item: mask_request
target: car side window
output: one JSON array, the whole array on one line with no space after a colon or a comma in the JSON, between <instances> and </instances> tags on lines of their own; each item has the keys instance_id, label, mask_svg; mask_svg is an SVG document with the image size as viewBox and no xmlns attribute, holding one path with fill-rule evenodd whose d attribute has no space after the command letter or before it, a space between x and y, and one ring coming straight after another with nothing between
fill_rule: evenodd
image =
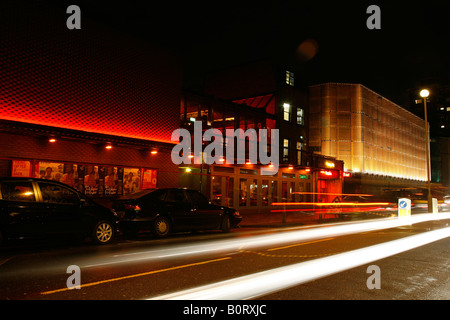
<instances>
[{"instance_id":1,"label":"car side window","mask_svg":"<svg viewBox=\"0 0 450 320\"><path fill-rule=\"evenodd\" d=\"M189 190L187 191L190 198L191 202L200 207L204 207L208 206L209 203L207 199L200 193L196 191L192 190Z\"/></svg>"},{"instance_id":2,"label":"car side window","mask_svg":"<svg viewBox=\"0 0 450 320\"><path fill-rule=\"evenodd\" d=\"M166 196L166 193L162 190L156 190L148 195L148 198L152 201L164 201Z\"/></svg>"},{"instance_id":3,"label":"car side window","mask_svg":"<svg viewBox=\"0 0 450 320\"><path fill-rule=\"evenodd\" d=\"M54 184L42 182L38 182L41 192L42 198L44 202L64 203L69 204L77 204L80 200L78 194L64 187Z\"/></svg>"},{"instance_id":4,"label":"car side window","mask_svg":"<svg viewBox=\"0 0 450 320\"><path fill-rule=\"evenodd\" d=\"M168 190L168 193L165 199L165 201L170 202L184 203L187 202L185 195L183 190Z\"/></svg>"},{"instance_id":5,"label":"car side window","mask_svg":"<svg viewBox=\"0 0 450 320\"><path fill-rule=\"evenodd\" d=\"M27 201L31 202L36 201L36 199L32 184L31 182L24 182L6 181L1 183L1 189L2 199L6 200L15 201Z\"/></svg>"}]
</instances>

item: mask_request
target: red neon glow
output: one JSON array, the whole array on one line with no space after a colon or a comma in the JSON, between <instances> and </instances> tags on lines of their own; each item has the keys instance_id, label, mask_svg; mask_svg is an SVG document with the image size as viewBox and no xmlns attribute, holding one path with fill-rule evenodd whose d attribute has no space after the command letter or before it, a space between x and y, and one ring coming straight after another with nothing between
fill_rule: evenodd
<instances>
[{"instance_id":1,"label":"red neon glow","mask_svg":"<svg viewBox=\"0 0 450 320\"><path fill-rule=\"evenodd\" d=\"M2 34L2 70L0 100L0 119L67 129L175 144L171 139L172 132L179 128L181 79L180 67L177 58L164 50L154 50L147 42L144 46L129 37L104 37L94 31L84 36L82 41L75 41L61 32L52 33L40 32L38 28L27 28L19 30L13 32ZM21 39L20 43L15 39Z\"/></svg>"},{"instance_id":2,"label":"red neon glow","mask_svg":"<svg viewBox=\"0 0 450 320\"><path fill-rule=\"evenodd\" d=\"M338 176L338 172L335 170L320 170L320 177L327 179L333 178L337 178Z\"/></svg>"},{"instance_id":3,"label":"red neon glow","mask_svg":"<svg viewBox=\"0 0 450 320\"><path fill-rule=\"evenodd\" d=\"M292 192L292 194L299 194L312 195L317 194L324 195L328 195L345 196L374 196L370 194L358 194L340 193L328 193L310 192Z\"/></svg>"},{"instance_id":4,"label":"red neon glow","mask_svg":"<svg viewBox=\"0 0 450 320\"><path fill-rule=\"evenodd\" d=\"M274 213L283 212L313 212L317 213L336 214L343 213L356 212L360 212L362 208L303 208L299 209L273 209L269 211ZM394 210L389 210L389 209L377 206L372 206L374 207L364 207L365 212L366 211L396 211Z\"/></svg>"},{"instance_id":5,"label":"red neon glow","mask_svg":"<svg viewBox=\"0 0 450 320\"><path fill-rule=\"evenodd\" d=\"M56 139L54 138L50 138L48 141L51 143L55 143L56 141Z\"/></svg>"},{"instance_id":6,"label":"red neon glow","mask_svg":"<svg viewBox=\"0 0 450 320\"><path fill-rule=\"evenodd\" d=\"M348 178L351 177L351 173L349 172L343 172L343 176L344 178Z\"/></svg>"}]
</instances>

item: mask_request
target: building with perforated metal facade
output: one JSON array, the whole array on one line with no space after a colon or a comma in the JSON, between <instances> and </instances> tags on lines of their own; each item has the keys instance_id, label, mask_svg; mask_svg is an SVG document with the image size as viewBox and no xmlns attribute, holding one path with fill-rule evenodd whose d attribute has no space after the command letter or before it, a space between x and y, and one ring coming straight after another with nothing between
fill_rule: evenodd
<instances>
[{"instance_id":1,"label":"building with perforated metal facade","mask_svg":"<svg viewBox=\"0 0 450 320\"><path fill-rule=\"evenodd\" d=\"M0 13L0 28L2 43L0 50L1 79L0 86L0 176L18 176L41 177L65 182L94 197L115 196L150 187L178 186L178 168L169 159L174 142L170 141L172 132L179 127L179 108L181 96L181 62L178 55L167 49L149 43L84 17L82 30L69 30L65 24L66 16L49 7L47 11L41 3L29 3L19 8L7 8Z\"/></svg>"},{"instance_id":2,"label":"building with perforated metal facade","mask_svg":"<svg viewBox=\"0 0 450 320\"><path fill-rule=\"evenodd\" d=\"M352 179L346 180L346 187L351 187L357 191L377 192L381 188L386 188L396 186L410 186L420 184L427 180L426 167L425 125L422 119L396 104L360 84L332 83L310 86L309 108L310 114L309 143L313 151L325 155L331 156L344 161L345 170L352 173Z\"/></svg>"}]
</instances>

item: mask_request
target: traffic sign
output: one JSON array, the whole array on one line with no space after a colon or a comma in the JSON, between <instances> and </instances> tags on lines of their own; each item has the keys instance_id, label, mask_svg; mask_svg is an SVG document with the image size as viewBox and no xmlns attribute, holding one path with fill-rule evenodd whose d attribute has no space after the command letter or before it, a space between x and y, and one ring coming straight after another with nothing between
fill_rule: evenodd
<instances>
[{"instance_id":1,"label":"traffic sign","mask_svg":"<svg viewBox=\"0 0 450 320\"><path fill-rule=\"evenodd\" d=\"M406 198L401 198L399 199L398 200L398 216L399 218L406 217L410 217L411 215L411 200Z\"/></svg>"}]
</instances>

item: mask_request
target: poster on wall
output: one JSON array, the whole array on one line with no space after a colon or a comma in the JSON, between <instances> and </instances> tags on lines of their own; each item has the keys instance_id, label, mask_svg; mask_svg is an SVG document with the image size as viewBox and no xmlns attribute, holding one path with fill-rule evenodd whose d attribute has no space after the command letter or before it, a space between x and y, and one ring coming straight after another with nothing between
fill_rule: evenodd
<instances>
[{"instance_id":1,"label":"poster on wall","mask_svg":"<svg viewBox=\"0 0 450 320\"><path fill-rule=\"evenodd\" d=\"M118 180L118 172L117 167L104 167L104 176L105 174L104 180L104 184L105 196L113 196L118 194L118 189L119 185Z\"/></svg>"},{"instance_id":2,"label":"poster on wall","mask_svg":"<svg viewBox=\"0 0 450 320\"><path fill-rule=\"evenodd\" d=\"M85 166L84 179L84 193L90 196L99 194L98 193L99 185L99 181L98 166Z\"/></svg>"},{"instance_id":3,"label":"poster on wall","mask_svg":"<svg viewBox=\"0 0 450 320\"><path fill-rule=\"evenodd\" d=\"M13 160L12 163L12 169L11 176L14 177L31 177L32 171L32 166L30 161L25 161Z\"/></svg>"},{"instance_id":4,"label":"poster on wall","mask_svg":"<svg viewBox=\"0 0 450 320\"><path fill-rule=\"evenodd\" d=\"M140 172L141 170L138 168L124 168L123 181L123 195L125 195L136 192L140 190L140 179L141 181Z\"/></svg>"},{"instance_id":5,"label":"poster on wall","mask_svg":"<svg viewBox=\"0 0 450 320\"><path fill-rule=\"evenodd\" d=\"M156 188L157 186L157 170L149 169L144 169L143 172L142 189Z\"/></svg>"},{"instance_id":6,"label":"poster on wall","mask_svg":"<svg viewBox=\"0 0 450 320\"><path fill-rule=\"evenodd\" d=\"M62 179L64 174L64 164L62 163L47 162L39 161L36 166L35 176L42 179L58 181L61 182Z\"/></svg>"},{"instance_id":7,"label":"poster on wall","mask_svg":"<svg viewBox=\"0 0 450 320\"><path fill-rule=\"evenodd\" d=\"M75 164L64 164L63 167L63 175L61 181L61 182L66 184L73 188L77 189L78 183L79 183L77 165Z\"/></svg>"}]
</instances>

